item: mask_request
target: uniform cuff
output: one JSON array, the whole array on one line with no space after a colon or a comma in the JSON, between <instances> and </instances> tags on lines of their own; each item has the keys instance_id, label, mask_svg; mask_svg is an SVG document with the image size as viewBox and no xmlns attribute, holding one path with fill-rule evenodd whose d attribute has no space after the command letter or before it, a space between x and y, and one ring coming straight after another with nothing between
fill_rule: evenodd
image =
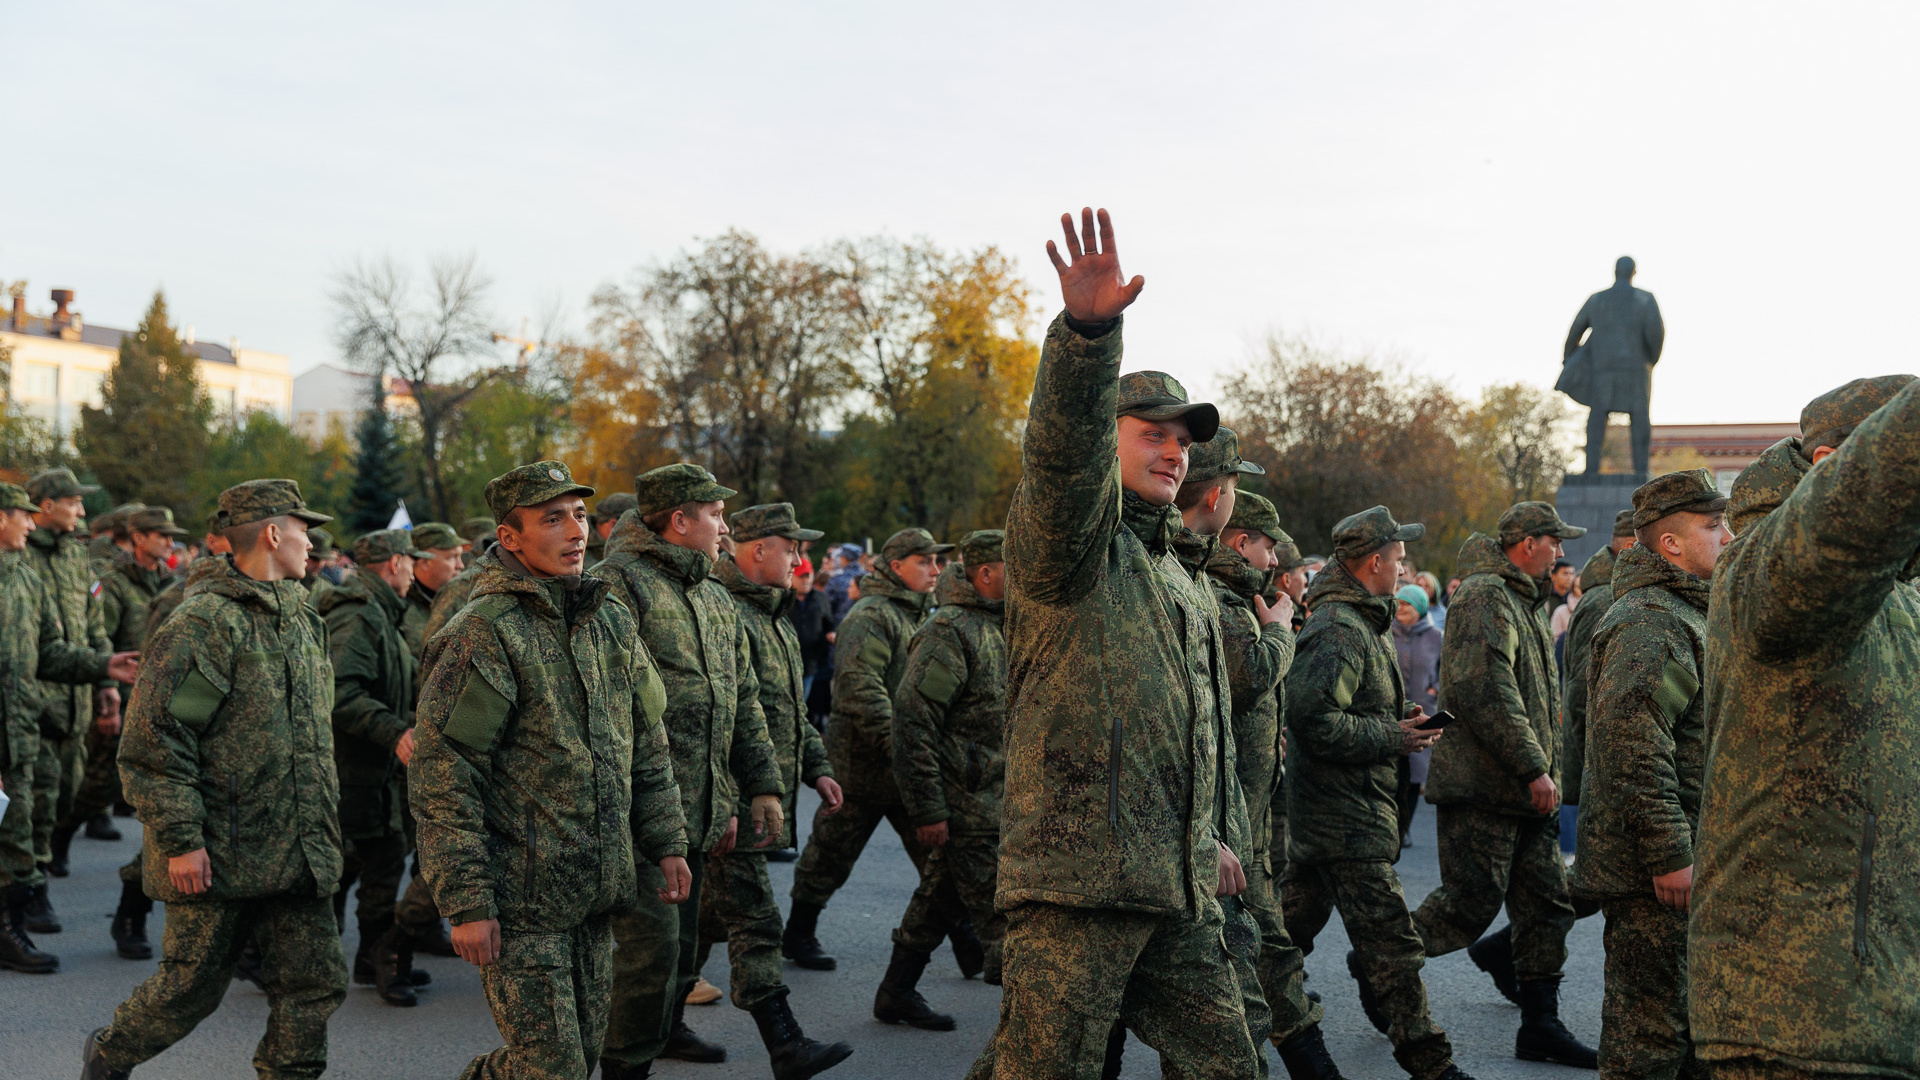
<instances>
[{"instance_id":1,"label":"uniform cuff","mask_svg":"<svg viewBox=\"0 0 1920 1080\"><path fill-rule=\"evenodd\" d=\"M456 926L496 918L498 913L492 904L488 903L481 906L466 910L449 916L449 924Z\"/></svg>"},{"instance_id":2,"label":"uniform cuff","mask_svg":"<svg viewBox=\"0 0 1920 1080\"><path fill-rule=\"evenodd\" d=\"M1121 324L1121 317L1093 323L1082 322L1068 313L1063 313L1063 318L1066 326L1081 337L1092 340L1104 337L1118 328Z\"/></svg>"},{"instance_id":3,"label":"uniform cuff","mask_svg":"<svg viewBox=\"0 0 1920 1080\"><path fill-rule=\"evenodd\" d=\"M1656 877L1672 873L1690 866L1694 863L1693 854L1689 848L1661 863L1655 864L1649 867L1651 876Z\"/></svg>"}]
</instances>

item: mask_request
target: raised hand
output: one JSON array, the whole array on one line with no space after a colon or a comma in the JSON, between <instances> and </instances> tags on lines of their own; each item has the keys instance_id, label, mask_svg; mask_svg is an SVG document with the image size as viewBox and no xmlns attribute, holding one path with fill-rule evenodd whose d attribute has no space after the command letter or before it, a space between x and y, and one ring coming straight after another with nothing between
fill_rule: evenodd
<instances>
[{"instance_id":1,"label":"raised hand","mask_svg":"<svg viewBox=\"0 0 1920 1080\"><path fill-rule=\"evenodd\" d=\"M1136 299L1144 287L1144 278L1137 276L1128 281L1122 275L1110 218L1105 208L1097 211L1098 229L1096 237L1095 212L1089 208L1082 208L1081 236L1076 236L1071 215L1063 214L1061 220L1067 249L1072 259L1070 264L1062 259L1053 241L1047 243L1047 253L1059 275L1065 308L1073 318L1084 323L1101 323L1115 318Z\"/></svg>"}]
</instances>

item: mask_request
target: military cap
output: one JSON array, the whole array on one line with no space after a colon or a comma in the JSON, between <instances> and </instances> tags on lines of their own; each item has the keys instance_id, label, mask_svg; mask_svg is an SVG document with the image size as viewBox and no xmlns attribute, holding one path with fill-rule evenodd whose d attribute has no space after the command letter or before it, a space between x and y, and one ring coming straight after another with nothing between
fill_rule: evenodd
<instances>
[{"instance_id":1,"label":"military cap","mask_svg":"<svg viewBox=\"0 0 1920 1080\"><path fill-rule=\"evenodd\" d=\"M730 532L736 544L743 544L769 537L781 537L798 541L816 541L824 537L824 532L801 528L796 521L792 504L784 502L748 507L730 516Z\"/></svg>"},{"instance_id":2,"label":"military cap","mask_svg":"<svg viewBox=\"0 0 1920 1080\"><path fill-rule=\"evenodd\" d=\"M1635 532L1635 527L1633 522L1634 510L1630 507L1618 512L1613 522L1611 536L1616 538L1620 537L1633 536Z\"/></svg>"},{"instance_id":3,"label":"military cap","mask_svg":"<svg viewBox=\"0 0 1920 1080\"><path fill-rule=\"evenodd\" d=\"M689 503L703 503L721 501L736 494L734 490L719 484L709 471L695 464L682 462L654 469L637 477L635 481L636 509L642 518Z\"/></svg>"},{"instance_id":4,"label":"military cap","mask_svg":"<svg viewBox=\"0 0 1920 1080\"><path fill-rule=\"evenodd\" d=\"M470 541L477 544L496 536L496 523L491 517L470 517L462 523L461 534Z\"/></svg>"},{"instance_id":5,"label":"military cap","mask_svg":"<svg viewBox=\"0 0 1920 1080\"><path fill-rule=\"evenodd\" d=\"M13 483L0 481L0 511L16 510L38 511L39 507L31 501L25 489Z\"/></svg>"},{"instance_id":6,"label":"military cap","mask_svg":"<svg viewBox=\"0 0 1920 1080\"><path fill-rule=\"evenodd\" d=\"M171 510L165 507L148 506L132 512L128 518L128 528L132 531L151 533L157 532L174 537L187 537L190 533L175 523Z\"/></svg>"},{"instance_id":7,"label":"military cap","mask_svg":"<svg viewBox=\"0 0 1920 1080\"><path fill-rule=\"evenodd\" d=\"M396 555L415 556L422 554L414 545L411 531L404 529L384 529L369 533L357 539L352 550L352 558L355 563L363 566L385 561Z\"/></svg>"},{"instance_id":8,"label":"military cap","mask_svg":"<svg viewBox=\"0 0 1920 1080\"><path fill-rule=\"evenodd\" d=\"M1003 548L1006 532L997 528L970 532L961 538L956 546L961 560L967 567L978 567L1004 561Z\"/></svg>"},{"instance_id":9,"label":"military cap","mask_svg":"<svg viewBox=\"0 0 1920 1080\"><path fill-rule=\"evenodd\" d=\"M1218 410L1210 403L1191 403L1183 386L1169 374L1155 370L1126 374L1119 379L1116 416L1130 415L1154 422L1183 417L1195 442L1204 443L1213 438L1219 426Z\"/></svg>"},{"instance_id":10,"label":"military cap","mask_svg":"<svg viewBox=\"0 0 1920 1080\"><path fill-rule=\"evenodd\" d=\"M496 523L503 522L509 513L517 507L539 505L564 495L592 496L594 488L574 482L566 463L553 460L544 460L521 466L489 481L485 489L485 496Z\"/></svg>"},{"instance_id":11,"label":"military cap","mask_svg":"<svg viewBox=\"0 0 1920 1080\"><path fill-rule=\"evenodd\" d=\"M1234 508L1226 528L1259 532L1271 538L1278 544L1291 544L1293 539L1280 528L1276 507L1272 502L1256 493L1243 491L1236 494Z\"/></svg>"},{"instance_id":12,"label":"military cap","mask_svg":"<svg viewBox=\"0 0 1920 1080\"><path fill-rule=\"evenodd\" d=\"M1376 506L1363 512L1349 516L1336 523L1332 534L1334 541L1334 558L1342 561L1360 558L1369 555L1392 542L1417 540L1424 536L1424 525L1417 523L1402 525L1394 520L1389 510L1383 506Z\"/></svg>"},{"instance_id":13,"label":"military cap","mask_svg":"<svg viewBox=\"0 0 1920 1080\"><path fill-rule=\"evenodd\" d=\"M468 541L457 534L451 525L439 522L426 522L414 525L411 531L411 539L413 547L420 552L457 549L467 545Z\"/></svg>"},{"instance_id":14,"label":"military cap","mask_svg":"<svg viewBox=\"0 0 1920 1080\"><path fill-rule=\"evenodd\" d=\"M232 486L219 495L219 506L226 519L225 528L232 528L279 516L293 516L311 525L324 524L333 518L310 510L303 500L297 481L290 479L256 479Z\"/></svg>"},{"instance_id":15,"label":"military cap","mask_svg":"<svg viewBox=\"0 0 1920 1080\"><path fill-rule=\"evenodd\" d=\"M1227 426L1218 426L1213 438L1191 448L1189 452L1189 466L1184 482L1190 483L1213 480L1231 474L1265 475L1265 469L1258 464L1242 459L1237 434Z\"/></svg>"},{"instance_id":16,"label":"military cap","mask_svg":"<svg viewBox=\"0 0 1920 1080\"><path fill-rule=\"evenodd\" d=\"M617 521L626 511L634 509L638 503L634 494L622 491L611 493L599 501L592 514L596 522L605 521Z\"/></svg>"},{"instance_id":17,"label":"military cap","mask_svg":"<svg viewBox=\"0 0 1920 1080\"><path fill-rule=\"evenodd\" d=\"M1682 511L1705 514L1723 511L1728 503L1726 495L1719 491L1710 472L1702 468L1665 474L1640 486L1633 493L1633 524L1636 529L1652 524L1670 514Z\"/></svg>"},{"instance_id":18,"label":"military cap","mask_svg":"<svg viewBox=\"0 0 1920 1080\"><path fill-rule=\"evenodd\" d=\"M334 552L333 536L329 531L323 528L315 527L308 530L308 536L311 546L308 557L318 559Z\"/></svg>"},{"instance_id":19,"label":"military cap","mask_svg":"<svg viewBox=\"0 0 1920 1080\"><path fill-rule=\"evenodd\" d=\"M110 531L123 532L128 528L128 521L134 512L145 508L145 503L131 502L114 507L91 521L90 531L97 535Z\"/></svg>"},{"instance_id":20,"label":"military cap","mask_svg":"<svg viewBox=\"0 0 1920 1080\"><path fill-rule=\"evenodd\" d=\"M1803 410L1799 421L1806 454L1822 446L1838 446L1858 424L1887 402L1915 377L1909 373L1853 380L1812 400Z\"/></svg>"},{"instance_id":21,"label":"military cap","mask_svg":"<svg viewBox=\"0 0 1920 1080\"><path fill-rule=\"evenodd\" d=\"M889 562L923 554L937 554L952 551L955 545L938 543L926 529L915 527L910 527L898 531L888 538L881 548L881 554L884 561Z\"/></svg>"},{"instance_id":22,"label":"military cap","mask_svg":"<svg viewBox=\"0 0 1920 1080\"><path fill-rule=\"evenodd\" d=\"M46 470L32 477L25 487L28 497L35 502L35 510L44 500L88 495L100 490L99 486L80 484L71 469L61 467Z\"/></svg>"},{"instance_id":23,"label":"military cap","mask_svg":"<svg viewBox=\"0 0 1920 1080\"><path fill-rule=\"evenodd\" d=\"M1587 533L1585 528L1567 524L1558 515L1554 505L1541 501L1528 501L1513 504L1500 516L1497 529L1499 543L1505 547L1535 536L1554 536L1561 539L1577 538Z\"/></svg>"},{"instance_id":24,"label":"military cap","mask_svg":"<svg viewBox=\"0 0 1920 1080\"><path fill-rule=\"evenodd\" d=\"M1284 573L1312 564L1313 560L1301 554L1296 544L1291 542L1284 542L1276 545L1274 554L1278 561L1277 572Z\"/></svg>"}]
</instances>

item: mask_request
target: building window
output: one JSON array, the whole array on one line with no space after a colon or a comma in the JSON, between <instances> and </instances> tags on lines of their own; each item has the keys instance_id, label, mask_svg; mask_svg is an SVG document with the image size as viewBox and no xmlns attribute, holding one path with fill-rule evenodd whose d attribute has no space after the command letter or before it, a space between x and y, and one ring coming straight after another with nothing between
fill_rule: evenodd
<instances>
[{"instance_id":1,"label":"building window","mask_svg":"<svg viewBox=\"0 0 1920 1080\"><path fill-rule=\"evenodd\" d=\"M1715 474L1715 484L1722 493L1730 493L1733 484L1742 473L1743 469L1716 469Z\"/></svg>"},{"instance_id":2,"label":"building window","mask_svg":"<svg viewBox=\"0 0 1920 1080\"><path fill-rule=\"evenodd\" d=\"M106 373L98 371L76 370L72 377L72 396L77 403L95 408L101 408L103 404L103 387Z\"/></svg>"},{"instance_id":3,"label":"building window","mask_svg":"<svg viewBox=\"0 0 1920 1080\"><path fill-rule=\"evenodd\" d=\"M51 400L57 400L59 396L60 370L58 365L39 363L28 363L25 367L23 374L22 396L32 398Z\"/></svg>"},{"instance_id":4,"label":"building window","mask_svg":"<svg viewBox=\"0 0 1920 1080\"><path fill-rule=\"evenodd\" d=\"M231 419L236 417L236 394L233 388L215 388L210 391L210 396L214 404L216 413L221 416Z\"/></svg>"}]
</instances>

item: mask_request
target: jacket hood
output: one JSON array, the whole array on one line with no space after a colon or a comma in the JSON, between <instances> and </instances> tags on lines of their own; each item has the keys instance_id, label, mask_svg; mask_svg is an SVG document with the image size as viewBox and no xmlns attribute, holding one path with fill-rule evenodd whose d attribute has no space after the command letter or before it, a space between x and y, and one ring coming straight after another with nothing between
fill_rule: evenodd
<instances>
[{"instance_id":1,"label":"jacket hood","mask_svg":"<svg viewBox=\"0 0 1920 1080\"><path fill-rule=\"evenodd\" d=\"M315 603L316 610L323 615L346 603L371 603L382 611L397 625L404 616L406 603L385 581L368 569L362 568L342 584L322 592Z\"/></svg>"},{"instance_id":2,"label":"jacket hood","mask_svg":"<svg viewBox=\"0 0 1920 1080\"><path fill-rule=\"evenodd\" d=\"M1132 491L1123 491L1121 503L1122 522L1147 548L1155 556L1163 555L1170 549L1175 538L1184 527L1178 509L1171 504L1161 507L1152 506Z\"/></svg>"},{"instance_id":3,"label":"jacket hood","mask_svg":"<svg viewBox=\"0 0 1920 1080\"><path fill-rule=\"evenodd\" d=\"M1216 549L1221 547L1217 536L1199 533L1182 525L1176 528L1171 540L1171 547L1180 563L1197 579L1203 574Z\"/></svg>"},{"instance_id":4,"label":"jacket hood","mask_svg":"<svg viewBox=\"0 0 1920 1080\"><path fill-rule=\"evenodd\" d=\"M1608 583L1612 578L1616 557L1610 546L1602 548L1589 557L1580 572L1578 579L1583 592Z\"/></svg>"},{"instance_id":5,"label":"jacket hood","mask_svg":"<svg viewBox=\"0 0 1920 1080\"><path fill-rule=\"evenodd\" d=\"M704 579L712 572L713 562L705 553L681 547L670 543L646 527L635 510L629 510L623 514L605 545L605 554L608 559L625 552L649 559L690 586Z\"/></svg>"},{"instance_id":6,"label":"jacket hood","mask_svg":"<svg viewBox=\"0 0 1920 1080\"><path fill-rule=\"evenodd\" d=\"M731 555L724 553L714 566L713 577L733 595L751 603L768 614L777 617L786 613L794 604L793 590L758 584L748 579L740 569Z\"/></svg>"},{"instance_id":7,"label":"jacket hood","mask_svg":"<svg viewBox=\"0 0 1920 1080\"><path fill-rule=\"evenodd\" d=\"M1495 538L1481 533L1474 533L1462 546L1459 553L1459 574L1463 579L1476 574L1492 574L1498 576L1518 595L1525 601L1533 603L1545 600L1547 591L1540 581L1529 577L1509 560Z\"/></svg>"},{"instance_id":8,"label":"jacket hood","mask_svg":"<svg viewBox=\"0 0 1920 1080\"><path fill-rule=\"evenodd\" d=\"M1304 602L1309 609L1317 611L1322 603L1333 602L1349 604L1359 611L1376 633L1383 631L1392 620L1394 601L1391 596L1375 596L1356 580L1341 562L1332 559L1313 579L1304 597Z\"/></svg>"},{"instance_id":9,"label":"jacket hood","mask_svg":"<svg viewBox=\"0 0 1920 1080\"><path fill-rule=\"evenodd\" d=\"M1004 613L1005 600L989 600L980 595L966 574L963 564L954 561L945 569L936 583L932 596L934 605L938 607L954 606L968 608L999 616Z\"/></svg>"},{"instance_id":10,"label":"jacket hood","mask_svg":"<svg viewBox=\"0 0 1920 1080\"><path fill-rule=\"evenodd\" d=\"M472 566L476 573L469 603L484 595L499 594L523 597L544 616L563 620L569 627L578 625L592 617L608 594L609 586L598 578L573 575L560 578L543 579L534 577L511 552L496 546Z\"/></svg>"},{"instance_id":11,"label":"jacket hood","mask_svg":"<svg viewBox=\"0 0 1920 1080\"><path fill-rule=\"evenodd\" d=\"M1257 570L1237 551L1225 544L1216 544L1205 566L1206 573L1224 585L1234 594L1249 602L1254 596L1269 594L1273 583L1273 572Z\"/></svg>"},{"instance_id":12,"label":"jacket hood","mask_svg":"<svg viewBox=\"0 0 1920 1080\"><path fill-rule=\"evenodd\" d=\"M84 546L85 540L76 532L72 531L57 533L45 527L36 527L28 536L29 544L44 551L54 551L63 540Z\"/></svg>"},{"instance_id":13,"label":"jacket hood","mask_svg":"<svg viewBox=\"0 0 1920 1080\"><path fill-rule=\"evenodd\" d=\"M1732 486L1726 511L1726 522L1736 535L1742 534L1753 524L1781 505L1813 466L1812 461L1803 453L1800 439L1789 437L1774 444L1743 470Z\"/></svg>"},{"instance_id":14,"label":"jacket hood","mask_svg":"<svg viewBox=\"0 0 1920 1080\"><path fill-rule=\"evenodd\" d=\"M1612 580L1616 602L1634 590L1651 587L1661 587L1686 601L1702 612L1707 609L1711 582L1688 573L1664 558L1637 544L1619 555Z\"/></svg>"},{"instance_id":15,"label":"jacket hood","mask_svg":"<svg viewBox=\"0 0 1920 1080\"><path fill-rule=\"evenodd\" d=\"M858 578L860 592L862 600L870 596L887 598L914 608L918 612L925 612L931 603L931 596L910 590L887 566L876 566L874 570Z\"/></svg>"}]
</instances>

